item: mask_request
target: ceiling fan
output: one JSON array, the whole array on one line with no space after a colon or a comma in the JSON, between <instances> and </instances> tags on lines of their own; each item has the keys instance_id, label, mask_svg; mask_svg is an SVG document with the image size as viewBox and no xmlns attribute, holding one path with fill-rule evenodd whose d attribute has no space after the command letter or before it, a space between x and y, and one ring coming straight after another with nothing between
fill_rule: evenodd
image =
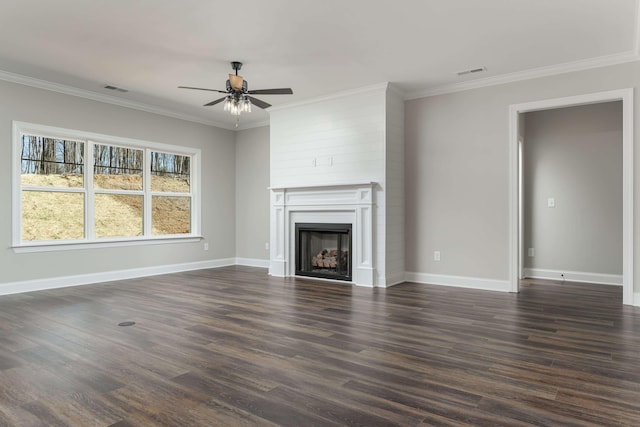
<instances>
[{"instance_id":1,"label":"ceiling fan","mask_svg":"<svg viewBox=\"0 0 640 427\"><path fill-rule=\"evenodd\" d=\"M224 109L234 115L239 115L243 112L250 112L252 104L260 108L265 109L272 105L250 95L281 95L294 94L291 88L260 89L256 90L248 90L248 83L242 76L238 75L238 71L242 66L242 62L234 61L230 63L236 74L229 74L229 78L226 82L226 90L222 90L184 86L180 86L177 88L186 89L202 90L222 93L227 95L203 105L206 106L212 106L224 101Z\"/></svg>"}]
</instances>

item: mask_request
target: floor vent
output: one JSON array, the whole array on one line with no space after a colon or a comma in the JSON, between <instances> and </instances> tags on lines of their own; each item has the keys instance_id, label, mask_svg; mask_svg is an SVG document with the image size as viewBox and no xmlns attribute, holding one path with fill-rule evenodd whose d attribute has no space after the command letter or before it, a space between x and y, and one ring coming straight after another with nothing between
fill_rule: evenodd
<instances>
[{"instance_id":1,"label":"floor vent","mask_svg":"<svg viewBox=\"0 0 640 427\"><path fill-rule=\"evenodd\" d=\"M135 322L133 321L125 321L120 323L119 322L118 326L130 326L135 325Z\"/></svg>"}]
</instances>

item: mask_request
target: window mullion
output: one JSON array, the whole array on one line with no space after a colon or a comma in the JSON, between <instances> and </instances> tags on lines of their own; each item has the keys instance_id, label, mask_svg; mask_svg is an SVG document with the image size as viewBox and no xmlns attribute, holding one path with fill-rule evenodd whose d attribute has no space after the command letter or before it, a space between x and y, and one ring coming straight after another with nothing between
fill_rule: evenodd
<instances>
[{"instance_id":1,"label":"window mullion","mask_svg":"<svg viewBox=\"0 0 640 427\"><path fill-rule=\"evenodd\" d=\"M85 183L85 239L90 241L94 240L95 232L95 204L94 181L94 164L93 160L94 156L94 143L90 141L87 141L85 151L85 176L84 174Z\"/></svg>"},{"instance_id":2,"label":"window mullion","mask_svg":"<svg viewBox=\"0 0 640 427\"><path fill-rule=\"evenodd\" d=\"M201 234L200 226L201 222L200 201L201 197L200 190L200 156L194 154L191 158L190 177L191 215L192 226L191 231L192 234Z\"/></svg>"},{"instance_id":3,"label":"window mullion","mask_svg":"<svg viewBox=\"0 0 640 427\"><path fill-rule=\"evenodd\" d=\"M151 184L151 149L145 149L143 165L143 186L144 190L143 203L143 224L144 236L148 237L152 236L152 207Z\"/></svg>"}]
</instances>

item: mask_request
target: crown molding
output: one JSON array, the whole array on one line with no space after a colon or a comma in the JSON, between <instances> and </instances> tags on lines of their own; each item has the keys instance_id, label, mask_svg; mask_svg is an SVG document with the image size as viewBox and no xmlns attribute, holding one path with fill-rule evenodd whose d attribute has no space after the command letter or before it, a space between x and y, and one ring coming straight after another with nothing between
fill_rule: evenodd
<instances>
[{"instance_id":1,"label":"crown molding","mask_svg":"<svg viewBox=\"0 0 640 427\"><path fill-rule=\"evenodd\" d=\"M618 54L603 56L584 60L538 68L480 79L436 87L422 91L414 92L404 98L405 100L409 100L457 92L526 80L585 70L632 62L640 60L640 56L635 50Z\"/></svg>"},{"instance_id":2,"label":"crown molding","mask_svg":"<svg viewBox=\"0 0 640 427\"><path fill-rule=\"evenodd\" d=\"M405 99L407 95L407 93L395 84L390 82L389 81L387 88L388 91L393 93L399 96L403 99Z\"/></svg>"},{"instance_id":3,"label":"crown molding","mask_svg":"<svg viewBox=\"0 0 640 427\"><path fill-rule=\"evenodd\" d=\"M142 111L150 113L216 127L231 130L237 130L234 126L228 124L207 120L194 116L179 113L166 109L138 102L128 100L70 86L0 70L0 80L46 90L91 100L110 104Z\"/></svg>"},{"instance_id":4,"label":"crown molding","mask_svg":"<svg viewBox=\"0 0 640 427\"><path fill-rule=\"evenodd\" d=\"M276 107L271 107L269 111L277 111L321 102L359 95L369 92L380 91L386 90L389 85L388 81L383 83L380 83L355 89L342 91L338 93L322 96L314 98L286 104Z\"/></svg>"},{"instance_id":5,"label":"crown molding","mask_svg":"<svg viewBox=\"0 0 640 427\"><path fill-rule=\"evenodd\" d=\"M406 92L389 82L385 82L332 94L282 105L277 107L271 107L269 111L277 111L376 91L389 90L399 95L405 100L410 100L458 92L544 77L632 62L640 60L640 0L636 8L637 16L633 50L626 52L544 67L463 82L439 86L421 91ZM0 70L0 80L110 104L183 120L234 131L250 129L269 125L270 121L266 120L258 122L242 124L237 127L229 124L205 119L134 101L128 100L70 86Z\"/></svg>"}]
</instances>

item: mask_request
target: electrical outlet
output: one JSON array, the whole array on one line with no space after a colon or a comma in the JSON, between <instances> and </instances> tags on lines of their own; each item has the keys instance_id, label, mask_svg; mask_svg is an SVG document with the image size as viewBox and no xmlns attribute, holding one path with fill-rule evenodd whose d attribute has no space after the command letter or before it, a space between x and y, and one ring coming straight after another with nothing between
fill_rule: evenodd
<instances>
[{"instance_id":1,"label":"electrical outlet","mask_svg":"<svg viewBox=\"0 0 640 427\"><path fill-rule=\"evenodd\" d=\"M554 208L556 207L556 203L555 198L548 198L547 203L548 208Z\"/></svg>"},{"instance_id":2,"label":"electrical outlet","mask_svg":"<svg viewBox=\"0 0 640 427\"><path fill-rule=\"evenodd\" d=\"M528 256L531 257L535 257L535 249L533 248L528 248Z\"/></svg>"},{"instance_id":3,"label":"electrical outlet","mask_svg":"<svg viewBox=\"0 0 640 427\"><path fill-rule=\"evenodd\" d=\"M269 250L270 246L269 248L269 243L267 242L265 242L264 246L265 250Z\"/></svg>"},{"instance_id":4,"label":"electrical outlet","mask_svg":"<svg viewBox=\"0 0 640 427\"><path fill-rule=\"evenodd\" d=\"M441 259L441 255L440 251L434 251L433 256L433 260L436 261L440 261Z\"/></svg>"},{"instance_id":5,"label":"electrical outlet","mask_svg":"<svg viewBox=\"0 0 640 427\"><path fill-rule=\"evenodd\" d=\"M204 243L204 250L207 251L209 250L209 245L208 243Z\"/></svg>"}]
</instances>

